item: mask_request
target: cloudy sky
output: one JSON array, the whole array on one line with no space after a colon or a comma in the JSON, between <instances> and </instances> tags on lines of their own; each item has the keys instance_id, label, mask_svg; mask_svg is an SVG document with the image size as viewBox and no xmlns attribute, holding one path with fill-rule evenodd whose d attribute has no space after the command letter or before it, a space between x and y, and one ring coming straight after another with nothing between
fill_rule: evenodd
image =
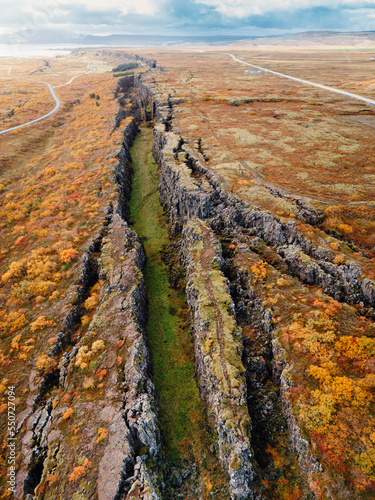
<instances>
[{"instance_id":1,"label":"cloudy sky","mask_svg":"<svg viewBox=\"0 0 375 500\"><path fill-rule=\"evenodd\" d=\"M107 34L114 33L132 34L205 35L256 35L318 30L337 30L342 31L375 30L375 0L179 0L16 0L0 0L0 33L8 33L20 30L48 29L73 31L77 33Z\"/></svg>"}]
</instances>

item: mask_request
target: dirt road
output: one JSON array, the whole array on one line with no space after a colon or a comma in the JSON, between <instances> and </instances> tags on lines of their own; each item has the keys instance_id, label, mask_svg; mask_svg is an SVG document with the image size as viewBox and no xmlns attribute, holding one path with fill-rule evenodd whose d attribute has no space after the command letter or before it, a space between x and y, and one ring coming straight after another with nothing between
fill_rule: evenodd
<instances>
[{"instance_id":1,"label":"dirt road","mask_svg":"<svg viewBox=\"0 0 375 500\"><path fill-rule=\"evenodd\" d=\"M375 107L375 100L370 99L362 96L331 87L305 80L294 77L277 72L261 67L248 63L234 56L233 54L227 53L227 55L231 56L235 61L240 63L262 71L262 72L266 72L285 78L325 90L343 95L358 100L362 101Z\"/></svg>"},{"instance_id":2,"label":"dirt road","mask_svg":"<svg viewBox=\"0 0 375 500\"><path fill-rule=\"evenodd\" d=\"M75 79L83 75L82 74L77 75L72 78L65 84L59 85L53 87L48 83L24 77L14 76L16 75L11 75L11 67L9 67L8 72L8 76L21 79L30 81L42 84L47 86L55 102L55 107L51 111L44 115L38 118L20 125L1 131L0 130L0 135L2 135L15 130L37 123L44 120L48 118L58 111L62 104L62 103L56 94L54 90L55 89L63 86L68 85ZM96 68L91 67L91 70L83 74L88 74ZM90 65L87 67L90 68Z\"/></svg>"}]
</instances>

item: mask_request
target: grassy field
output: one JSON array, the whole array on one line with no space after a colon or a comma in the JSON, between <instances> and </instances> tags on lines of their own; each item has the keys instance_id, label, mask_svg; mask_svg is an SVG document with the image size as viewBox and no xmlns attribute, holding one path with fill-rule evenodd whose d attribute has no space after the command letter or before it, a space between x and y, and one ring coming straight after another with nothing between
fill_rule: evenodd
<instances>
[{"instance_id":1,"label":"grassy field","mask_svg":"<svg viewBox=\"0 0 375 500\"><path fill-rule=\"evenodd\" d=\"M180 465L184 462L197 463L205 493L209 493L216 488L225 488L225 478L214 456L209 449L213 442L206 420L204 408L200 399L194 375L194 352L188 317L188 311L183 292L172 288L169 282L168 269L161 257L163 249L170 241L159 200L157 167L152 157L152 130L143 126L131 150L134 171L133 186L130 208L133 227L143 242L147 258L144 274L149 303L149 317L146 330L153 362L153 380L160 399L161 421L167 459L171 465ZM225 493L221 492L221 498L226 498Z\"/></svg>"}]
</instances>

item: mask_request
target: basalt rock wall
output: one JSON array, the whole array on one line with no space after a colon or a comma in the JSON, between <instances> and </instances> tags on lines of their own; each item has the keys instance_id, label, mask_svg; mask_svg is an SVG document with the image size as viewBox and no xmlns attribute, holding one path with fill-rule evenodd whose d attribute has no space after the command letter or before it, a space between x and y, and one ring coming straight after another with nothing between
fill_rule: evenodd
<instances>
[{"instance_id":1,"label":"basalt rock wall","mask_svg":"<svg viewBox=\"0 0 375 500\"><path fill-rule=\"evenodd\" d=\"M50 362L41 374L34 373L30 381L30 398L19 428L24 431L21 447L22 464L17 474L15 498L85 498L89 495L100 500L134 498L157 500L162 483L159 466L161 462L161 442L158 424L158 410L154 386L151 380L151 362L143 326L147 319L147 301L142 271L145 260L143 248L136 234L127 226L128 204L131 187L131 161L129 149L138 129L137 123L134 119L125 128L123 145L118 155L119 161L113 172L118 191L118 202L114 208L111 203L97 238L89 246L88 252L82 257L79 284L70 290L68 300L75 304L67 315L65 326L49 354ZM81 331L86 299L94 286L95 309L83 336L77 337L77 330Z\"/></svg>"},{"instance_id":2,"label":"basalt rock wall","mask_svg":"<svg viewBox=\"0 0 375 500\"><path fill-rule=\"evenodd\" d=\"M286 223L281 222L270 213L251 207L221 190L219 178L207 170L199 159L192 157L192 150L184 147L183 140L177 133L164 131L163 125L156 125L155 130L154 154L161 167L160 186L160 200L170 212L171 221L186 220L195 215L203 219L211 219L210 223L215 230L223 231L228 228L258 236L275 249L295 275L305 283L319 285L323 291L337 300L353 304L362 303L373 309L368 314L374 315L375 299L375 285L373 281L362 277L363 273L356 263L334 264L334 253L313 243L299 231L295 219ZM201 178L192 177L192 172L201 172Z\"/></svg>"},{"instance_id":3,"label":"basalt rock wall","mask_svg":"<svg viewBox=\"0 0 375 500\"><path fill-rule=\"evenodd\" d=\"M199 219L193 219L184 226L182 237L182 258L187 270L187 298L193 319L196 366L197 377L201 395L208 403L209 412L218 434L219 457L228 472L232 497L241 500L254 498L254 492L251 483L255 476L253 465L253 454L249 437L251 423L246 404L246 396L245 369L241 360L242 348L241 331L236 322L233 302L229 293L228 284L220 268L222 264L220 245L210 228Z\"/></svg>"},{"instance_id":4,"label":"basalt rock wall","mask_svg":"<svg viewBox=\"0 0 375 500\"><path fill-rule=\"evenodd\" d=\"M223 180L205 167L202 155L197 148L192 148L189 141L173 130L173 103L170 97L158 94L154 84L140 79L137 83L141 99L154 103L153 112L157 122L154 128L154 143L153 154L160 167L159 193L161 202L169 218L172 234L181 234L183 253L182 259L187 271L187 294L194 325L196 352L197 374L202 396L207 401L218 432L220 456L231 480L231 491L233 498L250 498L255 494L251 483L256 479L256 468L251 451L251 425L248 426L248 459L252 466L246 470L245 461L237 461L238 477L245 478L247 493L240 493L233 478L231 466L222 450L225 436L230 442L231 438L220 430L223 422L220 416L218 390L215 386L213 372L204 349L208 333L203 333L209 323L202 318L200 300L211 308L212 319L218 317L212 300L205 301L198 295L205 285L197 286L192 277L196 273L193 246L202 239L192 227L197 227L197 218L204 222L217 235L229 235L233 238L243 235L259 238L275 251L285 267L303 283L320 287L323 292L339 301L364 306L366 314L373 317L375 302L375 286L373 281L363 277L363 272L355 261L335 265L333 253L313 242L300 231L295 220L283 222L270 213L248 205L223 189ZM288 367L284 365L283 356L272 328L272 314L266 308L262 313L262 328L267 333L274 367L274 381L280 386L281 404L288 427L291 449L297 453L301 471L306 478L307 488L311 478L321 474L322 470L310 443L305 439L293 413L288 395L289 387L286 374ZM244 351L238 336L239 352ZM246 398L246 384L241 396ZM255 299L261 308L261 299ZM351 496L343 486L342 491ZM310 491L309 498L315 496Z\"/></svg>"}]
</instances>

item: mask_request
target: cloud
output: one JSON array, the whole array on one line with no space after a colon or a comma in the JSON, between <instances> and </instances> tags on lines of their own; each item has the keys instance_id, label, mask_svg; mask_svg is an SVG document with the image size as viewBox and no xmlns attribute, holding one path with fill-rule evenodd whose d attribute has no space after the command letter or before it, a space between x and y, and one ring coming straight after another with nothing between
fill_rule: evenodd
<instances>
[{"instance_id":1,"label":"cloud","mask_svg":"<svg viewBox=\"0 0 375 500\"><path fill-rule=\"evenodd\" d=\"M232 30L249 28L249 36L252 29L301 30L336 30L375 29L375 1L342 0L338 1L332 0L328 7L326 1L318 0L254 0L250 2L246 0L187 0L183 2L171 0L166 5L175 15L169 20L175 22L179 26L193 27L198 28L203 27L216 30L223 29Z\"/></svg>"},{"instance_id":2,"label":"cloud","mask_svg":"<svg viewBox=\"0 0 375 500\"><path fill-rule=\"evenodd\" d=\"M233 0L196 0L196 3L203 4L212 7L226 17L232 18L237 17L247 17L269 13L276 11L283 11L288 12L298 10L308 10L312 8L322 8L326 7L338 11L347 8L357 9L358 8L374 7L374 0L331 0L328 7L327 6L328 1L322 0Z\"/></svg>"},{"instance_id":3,"label":"cloud","mask_svg":"<svg viewBox=\"0 0 375 500\"><path fill-rule=\"evenodd\" d=\"M49 11L57 10L61 7L65 7L70 5L75 6L80 6L86 10L101 11L114 10L124 13L122 14L135 13L143 15L155 15L158 11L161 3L154 0L104 0L81 0L21 0L21 3L27 11L34 12L46 10L46 4Z\"/></svg>"},{"instance_id":4,"label":"cloud","mask_svg":"<svg viewBox=\"0 0 375 500\"><path fill-rule=\"evenodd\" d=\"M299 27L304 30L339 29L345 29L347 23L341 12L330 8L317 6L311 8L290 10L279 10L262 14L250 16L248 20L251 25L261 28L276 28L284 30L294 30Z\"/></svg>"},{"instance_id":5,"label":"cloud","mask_svg":"<svg viewBox=\"0 0 375 500\"><path fill-rule=\"evenodd\" d=\"M0 0L1 17L0 25L4 27L14 26L20 29L28 25L52 29L63 28L78 32L83 31L97 33L101 31L135 34L140 33L161 34L216 34L224 32L234 34L240 30L249 35L274 32L317 30L375 30L375 0L331 0L328 5L327 0L104 0L38 0L18 0L16 5L13 0Z\"/></svg>"}]
</instances>

